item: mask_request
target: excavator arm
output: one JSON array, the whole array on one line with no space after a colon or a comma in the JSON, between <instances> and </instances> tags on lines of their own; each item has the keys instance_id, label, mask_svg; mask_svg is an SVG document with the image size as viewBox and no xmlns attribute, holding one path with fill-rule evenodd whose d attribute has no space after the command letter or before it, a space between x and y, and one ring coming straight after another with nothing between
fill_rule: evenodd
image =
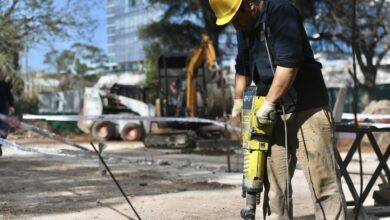
<instances>
[{"instance_id":1,"label":"excavator arm","mask_svg":"<svg viewBox=\"0 0 390 220\"><path fill-rule=\"evenodd\" d=\"M208 67L210 71L215 71L217 67L215 50L212 42L206 34L201 35L202 40L201 45L194 50L187 59L186 70L186 107L189 112L190 116L197 116L197 106L196 85L197 71L200 66L205 62L207 62Z\"/></svg>"},{"instance_id":2,"label":"excavator arm","mask_svg":"<svg viewBox=\"0 0 390 220\"><path fill-rule=\"evenodd\" d=\"M213 73L219 73L219 69L217 64L215 51L212 43L208 36L204 34L200 45L187 56L185 76L186 82L186 108L188 115L193 117L198 116L197 107L198 107L196 98L197 90L197 75L198 69L207 63L208 68L212 74L209 81L204 86L207 91L207 107L205 110L205 117L214 117L213 113L218 111L221 112L221 108L225 101L232 97L226 98L223 85L222 76ZM232 144L230 140L225 138L225 128L221 128L210 124L191 122L186 122L172 121L157 124L166 130L155 133L152 132L145 136L144 143L146 147L181 149L199 147L205 147L205 149L209 147L216 148L228 145L235 146L238 144L235 140ZM167 69L167 63L164 59L164 68ZM168 84L165 78L165 87ZM216 143L216 139L222 140ZM179 102L180 106L176 107L181 107L182 102ZM221 82L219 86L217 82ZM217 99L219 101L213 101ZM167 77L166 72L165 77Z\"/></svg>"}]
</instances>

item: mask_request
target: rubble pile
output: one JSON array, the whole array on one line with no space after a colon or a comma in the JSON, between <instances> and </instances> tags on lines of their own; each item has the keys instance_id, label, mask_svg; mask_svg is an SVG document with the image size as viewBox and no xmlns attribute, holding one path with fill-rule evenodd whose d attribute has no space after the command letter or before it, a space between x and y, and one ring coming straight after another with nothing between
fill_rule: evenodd
<instances>
[{"instance_id":1,"label":"rubble pile","mask_svg":"<svg viewBox=\"0 0 390 220\"><path fill-rule=\"evenodd\" d=\"M390 100L383 100L379 101L373 101L363 110L363 114L390 114ZM382 133L378 133L374 134L378 143L379 144L388 145L390 142L390 133L388 132L380 132Z\"/></svg>"}]
</instances>

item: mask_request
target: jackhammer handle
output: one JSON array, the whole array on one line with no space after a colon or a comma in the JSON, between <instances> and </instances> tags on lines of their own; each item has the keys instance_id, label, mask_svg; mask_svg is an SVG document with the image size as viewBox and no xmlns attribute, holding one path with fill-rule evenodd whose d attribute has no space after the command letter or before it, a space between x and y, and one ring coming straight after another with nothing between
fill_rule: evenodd
<instances>
[{"instance_id":1,"label":"jackhammer handle","mask_svg":"<svg viewBox=\"0 0 390 220\"><path fill-rule=\"evenodd\" d=\"M274 111L274 112L269 113L269 117L271 121L275 122L277 119L277 112Z\"/></svg>"}]
</instances>

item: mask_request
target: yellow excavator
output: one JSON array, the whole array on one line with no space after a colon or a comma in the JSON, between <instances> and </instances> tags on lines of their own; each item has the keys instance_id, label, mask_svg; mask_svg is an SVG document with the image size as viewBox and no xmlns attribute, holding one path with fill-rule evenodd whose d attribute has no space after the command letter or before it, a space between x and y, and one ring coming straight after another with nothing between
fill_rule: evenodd
<instances>
[{"instance_id":1,"label":"yellow excavator","mask_svg":"<svg viewBox=\"0 0 390 220\"><path fill-rule=\"evenodd\" d=\"M178 117L182 119L188 117L195 117L211 119L215 119L220 116L223 116L226 109L231 109L232 105L232 95L224 79L216 61L216 54L212 42L206 34L202 34L200 45L189 53L178 53L162 54L158 61L158 97L156 101L156 115L164 117ZM157 122L152 123L157 125L157 129L153 125L149 134L145 136L144 143L146 147L171 148L192 148L198 145L199 140L217 140L225 137L223 128L217 127L210 124L191 122L181 122L175 121Z\"/></svg>"},{"instance_id":2,"label":"yellow excavator","mask_svg":"<svg viewBox=\"0 0 390 220\"><path fill-rule=\"evenodd\" d=\"M193 51L188 58L186 68L186 88L187 86L186 95L186 106L190 116L197 116L197 95L196 87L197 71L202 64L206 61L209 71L214 72L219 71L218 65L216 61L216 55L213 43L206 34L201 34L201 42L200 46Z\"/></svg>"}]
</instances>

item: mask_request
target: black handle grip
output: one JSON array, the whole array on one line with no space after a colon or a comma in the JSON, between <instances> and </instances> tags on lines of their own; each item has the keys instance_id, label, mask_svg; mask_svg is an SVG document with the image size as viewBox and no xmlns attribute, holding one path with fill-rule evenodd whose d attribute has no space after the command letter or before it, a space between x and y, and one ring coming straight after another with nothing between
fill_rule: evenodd
<instances>
[{"instance_id":1,"label":"black handle grip","mask_svg":"<svg viewBox=\"0 0 390 220\"><path fill-rule=\"evenodd\" d=\"M271 112L269 115L269 119L274 122L276 121L277 117L277 112L273 111L275 112Z\"/></svg>"}]
</instances>

